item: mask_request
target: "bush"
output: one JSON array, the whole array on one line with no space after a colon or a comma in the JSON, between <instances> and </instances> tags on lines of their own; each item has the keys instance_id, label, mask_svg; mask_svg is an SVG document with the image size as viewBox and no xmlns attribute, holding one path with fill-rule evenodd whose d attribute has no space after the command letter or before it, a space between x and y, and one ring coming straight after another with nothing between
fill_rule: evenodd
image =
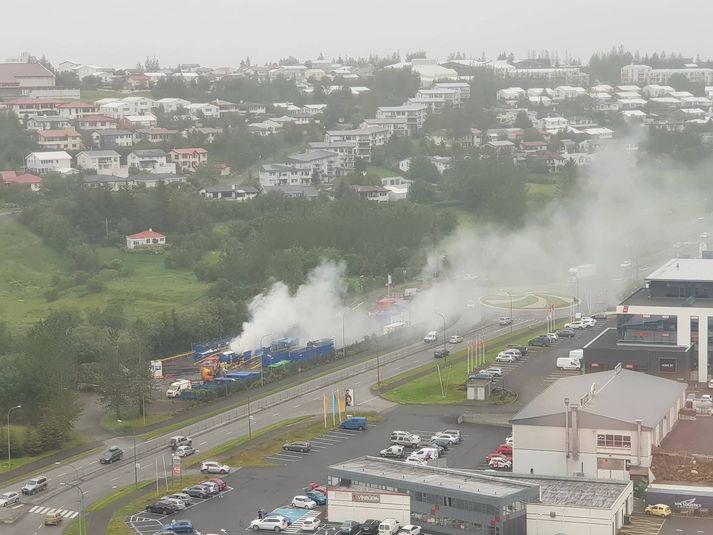
<instances>
[{"instance_id":1,"label":"bush","mask_svg":"<svg viewBox=\"0 0 713 535\"><path fill-rule=\"evenodd\" d=\"M100 293L105 290L105 283L98 277L92 277L86 281L86 285L89 292L94 293Z\"/></svg>"},{"instance_id":2,"label":"bush","mask_svg":"<svg viewBox=\"0 0 713 535\"><path fill-rule=\"evenodd\" d=\"M56 301L59 299L59 293L57 289L52 288L52 289L47 290L44 294L45 299L48 303Z\"/></svg>"}]
</instances>

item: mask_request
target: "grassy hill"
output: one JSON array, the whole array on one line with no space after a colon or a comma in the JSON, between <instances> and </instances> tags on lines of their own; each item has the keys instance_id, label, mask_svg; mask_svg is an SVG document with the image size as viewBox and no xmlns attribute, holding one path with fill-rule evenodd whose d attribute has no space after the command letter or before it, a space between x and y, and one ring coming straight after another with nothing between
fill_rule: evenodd
<instances>
[{"instance_id":1,"label":"grassy hill","mask_svg":"<svg viewBox=\"0 0 713 535\"><path fill-rule=\"evenodd\" d=\"M80 310L101 308L111 303L122 304L128 319L151 317L164 311L191 306L205 297L208 285L198 282L194 274L187 270L169 270L164 268L164 257L160 255L129 254L117 248L105 248L98 250L103 263L118 258L130 274L126 277L113 277L110 272L104 272L106 288L102 293L90 293L84 285L60 291L58 301L46 303L45 292L52 287L52 276L64 273L62 258L23 226L11 220L0 222L0 321L4 321L13 331L22 330L48 314L50 310L71 308Z\"/></svg>"}]
</instances>

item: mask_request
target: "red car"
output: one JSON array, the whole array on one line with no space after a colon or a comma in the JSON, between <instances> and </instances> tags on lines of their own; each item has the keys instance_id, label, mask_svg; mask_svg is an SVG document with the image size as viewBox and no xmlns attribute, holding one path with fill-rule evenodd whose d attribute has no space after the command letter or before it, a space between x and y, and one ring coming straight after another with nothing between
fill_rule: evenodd
<instances>
[{"instance_id":1,"label":"red car","mask_svg":"<svg viewBox=\"0 0 713 535\"><path fill-rule=\"evenodd\" d=\"M504 455L510 455L510 457L513 453L513 450L511 445L504 443L497 447L497 452Z\"/></svg>"},{"instance_id":2,"label":"red car","mask_svg":"<svg viewBox=\"0 0 713 535\"><path fill-rule=\"evenodd\" d=\"M215 477L208 480L216 484L221 492L227 489L227 485L222 479Z\"/></svg>"},{"instance_id":3,"label":"red car","mask_svg":"<svg viewBox=\"0 0 713 535\"><path fill-rule=\"evenodd\" d=\"M310 483L308 486L310 491L311 490L316 491L321 493L325 495L326 497L327 493L326 487L323 486L316 483Z\"/></svg>"},{"instance_id":4,"label":"red car","mask_svg":"<svg viewBox=\"0 0 713 535\"><path fill-rule=\"evenodd\" d=\"M493 452L489 454L488 454L485 461L489 462L494 458L502 458L506 460L512 461L512 457L507 455L505 455L499 452Z\"/></svg>"}]
</instances>

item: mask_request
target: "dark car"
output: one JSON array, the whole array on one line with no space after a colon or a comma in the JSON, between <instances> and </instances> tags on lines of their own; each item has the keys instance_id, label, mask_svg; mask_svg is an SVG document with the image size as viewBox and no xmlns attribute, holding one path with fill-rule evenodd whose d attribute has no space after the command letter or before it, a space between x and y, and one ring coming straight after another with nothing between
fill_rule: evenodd
<instances>
[{"instance_id":1,"label":"dark car","mask_svg":"<svg viewBox=\"0 0 713 535\"><path fill-rule=\"evenodd\" d=\"M311 451L311 442L290 442L284 444L282 449L285 451L291 451L298 452L307 453Z\"/></svg>"},{"instance_id":2,"label":"dark car","mask_svg":"<svg viewBox=\"0 0 713 535\"><path fill-rule=\"evenodd\" d=\"M605 313L597 313L591 315L592 318L598 320L606 320L608 319L608 315Z\"/></svg>"},{"instance_id":3,"label":"dark car","mask_svg":"<svg viewBox=\"0 0 713 535\"><path fill-rule=\"evenodd\" d=\"M178 509L172 503L163 501L159 501L146 505L145 510L150 513L155 513L160 514L167 515L175 513Z\"/></svg>"},{"instance_id":4,"label":"dark car","mask_svg":"<svg viewBox=\"0 0 713 535\"><path fill-rule=\"evenodd\" d=\"M188 533L190 534L195 533L191 520L175 520L168 524L164 525L163 529L168 531L172 533Z\"/></svg>"},{"instance_id":5,"label":"dark car","mask_svg":"<svg viewBox=\"0 0 713 535\"><path fill-rule=\"evenodd\" d=\"M426 447L431 447L434 445L440 446L446 451L451 442L448 438L444 437L436 436L432 436L429 441L429 445Z\"/></svg>"},{"instance_id":6,"label":"dark car","mask_svg":"<svg viewBox=\"0 0 713 535\"><path fill-rule=\"evenodd\" d=\"M576 334L574 330L570 329L563 329L555 331L555 333L559 338L563 338L567 337L570 338L575 337Z\"/></svg>"},{"instance_id":7,"label":"dark car","mask_svg":"<svg viewBox=\"0 0 713 535\"><path fill-rule=\"evenodd\" d=\"M340 527L339 533L342 535L355 535L361 531L361 525L358 521L348 520L344 521Z\"/></svg>"},{"instance_id":8,"label":"dark car","mask_svg":"<svg viewBox=\"0 0 713 535\"><path fill-rule=\"evenodd\" d=\"M437 359L442 358L449 356L450 352L448 349L442 349L435 351L433 356Z\"/></svg>"},{"instance_id":9,"label":"dark car","mask_svg":"<svg viewBox=\"0 0 713 535\"><path fill-rule=\"evenodd\" d=\"M520 351L521 355L526 355L529 351L527 346L516 344L508 344L507 347L509 349L516 349Z\"/></svg>"},{"instance_id":10,"label":"dark car","mask_svg":"<svg viewBox=\"0 0 713 535\"><path fill-rule=\"evenodd\" d=\"M319 506L327 505L327 498L322 493L315 491L308 491L304 494L312 500Z\"/></svg>"},{"instance_id":11,"label":"dark car","mask_svg":"<svg viewBox=\"0 0 713 535\"><path fill-rule=\"evenodd\" d=\"M549 340L546 336L538 336L528 341L528 346L550 347L551 346L551 342Z\"/></svg>"},{"instance_id":12,"label":"dark car","mask_svg":"<svg viewBox=\"0 0 713 535\"><path fill-rule=\"evenodd\" d=\"M361 525L361 530L364 535L378 535L378 529L380 524L380 520L368 519Z\"/></svg>"},{"instance_id":13,"label":"dark car","mask_svg":"<svg viewBox=\"0 0 713 535\"><path fill-rule=\"evenodd\" d=\"M181 491L183 492L191 497L196 498L200 498L204 499L209 497L211 494L210 490L202 485L196 485L189 487L185 488Z\"/></svg>"},{"instance_id":14,"label":"dark car","mask_svg":"<svg viewBox=\"0 0 713 535\"><path fill-rule=\"evenodd\" d=\"M101 464L110 464L123 458L123 451L119 447L115 446L111 446L106 452L101 455L99 460Z\"/></svg>"}]
</instances>

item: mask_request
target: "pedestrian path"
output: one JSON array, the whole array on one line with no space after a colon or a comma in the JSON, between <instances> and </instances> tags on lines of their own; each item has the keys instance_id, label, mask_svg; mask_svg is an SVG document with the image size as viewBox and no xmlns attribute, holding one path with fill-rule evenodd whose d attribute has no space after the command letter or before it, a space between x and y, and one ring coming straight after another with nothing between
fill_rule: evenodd
<instances>
[{"instance_id":1,"label":"pedestrian path","mask_svg":"<svg viewBox=\"0 0 713 535\"><path fill-rule=\"evenodd\" d=\"M78 516L79 512L57 508L38 506L33 506L28 512L42 515L58 513L65 518L72 519Z\"/></svg>"},{"instance_id":2,"label":"pedestrian path","mask_svg":"<svg viewBox=\"0 0 713 535\"><path fill-rule=\"evenodd\" d=\"M298 533L301 529L304 522L307 518L313 518L317 517L322 513L319 511L310 510L312 511L309 511L298 519L292 522L292 524L285 529L283 533Z\"/></svg>"}]
</instances>

